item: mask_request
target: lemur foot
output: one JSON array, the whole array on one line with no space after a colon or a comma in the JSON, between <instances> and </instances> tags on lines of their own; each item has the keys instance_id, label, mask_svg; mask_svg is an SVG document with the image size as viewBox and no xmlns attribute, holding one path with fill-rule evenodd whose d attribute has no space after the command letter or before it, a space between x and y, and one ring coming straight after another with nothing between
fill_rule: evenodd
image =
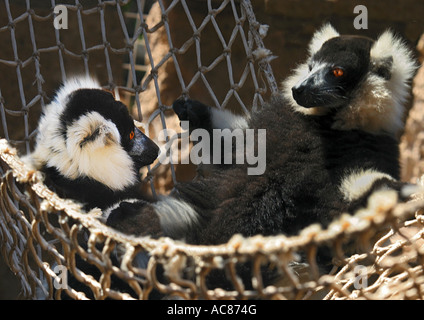
<instances>
[{"instance_id":1,"label":"lemur foot","mask_svg":"<svg viewBox=\"0 0 424 320\"><path fill-rule=\"evenodd\" d=\"M199 128L209 129L211 126L211 118L210 107L205 105L199 101L193 100L188 100L178 99L173 104L173 109L179 118L180 121L189 121L190 131L194 129Z\"/></svg>"}]
</instances>

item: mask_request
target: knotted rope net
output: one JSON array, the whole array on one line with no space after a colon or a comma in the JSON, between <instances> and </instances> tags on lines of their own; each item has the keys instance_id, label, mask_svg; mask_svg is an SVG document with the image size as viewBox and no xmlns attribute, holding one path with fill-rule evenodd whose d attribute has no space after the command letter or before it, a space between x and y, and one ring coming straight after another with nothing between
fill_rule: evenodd
<instances>
[{"instance_id":1,"label":"knotted rope net","mask_svg":"<svg viewBox=\"0 0 424 320\"><path fill-rule=\"evenodd\" d=\"M49 83L59 82L74 72L96 73L105 89L111 90L130 105L137 120L153 127L164 129L174 124L170 105L177 96L205 95L216 107L238 106L240 112L249 112L251 107L260 108L266 98L278 90L269 62L273 58L262 42L267 27L257 22L249 0L234 1L158 0L153 5L148 1L55 1L36 8L31 1L5 1L0 6L0 37L6 45L0 56L0 68L9 72L13 86L9 91L5 80L0 85L0 108L3 138L0 142L1 173L0 198L0 247L2 256L21 284L23 298L124 299L146 299L158 297L196 299L422 299L424 295L424 276L423 271L424 201L419 194L411 201L405 203L398 201L397 194L390 191L379 192L372 196L367 207L353 215L343 215L324 231L318 224L307 227L297 236L284 236L244 238L236 234L227 244L215 246L195 246L165 238L155 239L127 236L108 227L97 218L102 214L97 209L85 213L78 204L70 200L60 198L44 184L42 173L28 170L19 157L31 150L40 111L49 100ZM154 194L160 184L155 178L169 174L173 183L177 182L178 168L172 164L158 163L148 169L144 179ZM53 10L60 3L68 9L69 30L55 29L53 22L59 15ZM334 268L323 270L317 261L317 252L323 248L332 251ZM207 279L216 270L222 270L231 285L222 288L211 286ZM167 98L161 93L164 86L163 77L176 76L176 97ZM220 49L216 57L205 56L206 47L212 40L205 33L214 33L212 45ZM250 265L251 275L247 282L238 275L239 266ZM263 274L266 268L277 270L279 277L270 283ZM185 24L190 33L178 36L177 23ZM220 91L214 85L225 73L225 89ZM144 265L136 262L140 256L150 257ZM145 110L146 102L154 101L152 110ZM235 52L244 53L242 61L234 58ZM230 24L220 22L223 15L232 20ZM39 38L42 33L51 33L47 41ZM77 43L67 41L74 36L78 39Z\"/></svg>"}]
</instances>

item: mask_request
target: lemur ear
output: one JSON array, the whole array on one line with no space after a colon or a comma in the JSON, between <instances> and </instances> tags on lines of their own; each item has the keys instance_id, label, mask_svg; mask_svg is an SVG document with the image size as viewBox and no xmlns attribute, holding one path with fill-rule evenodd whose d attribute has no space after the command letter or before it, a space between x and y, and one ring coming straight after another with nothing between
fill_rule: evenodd
<instances>
[{"instance_id":1,"label":"lemur ear","mask_svg":"<svg viewBox=\"0 0 424 320\"><path fill-rule=\"evenodd\" d=\"M386 80L390 80L392 72L393 61L393 57L389 55L389 57L378 59L372 59L371 62L371 68L370 68L373 73L381 77Z\"/></svg>"},{"instance_id":2,"label":"lemur ear","mask_svg":"<svg viewBox=\"0 0 424 320\"><path fill-rule=\"evenodd\" d=\"M320 50L320 49L325 42L332 38L334 38L340 36L340 35L334 28L330 23L327 23L322 26L319 30L315 32L311 41L310 41L308 50L310 55L311 56Z\"/></svg>"},{"instance_id":3,"label":"lemur ear","mask_svg":"<svg viewBox=\"0 0 424 320\"><path fill-rule=\"evenodd\" d=\"M387 80L395 81L400 85L404 84L412 78L417 68L416 60L412 57L412 52L404 42L398 37L396 37L392 31L388 30L381 34L370 49L371 69L374 73Z\"/></svg>"},{"instance_id":4,"label":"lemur ear","mask_svg":"<svg viewBox=\"0 0 424 320\"><path fill-rule=\"evenodd\" d=\"M68 150L72 153L81 151L88 148L92 150L115 144L120 144L120 137L118 129L114 123L104 118L97 112L91 112L81 117L67 128L67 144Z\"/></svg>"}]
</instances>

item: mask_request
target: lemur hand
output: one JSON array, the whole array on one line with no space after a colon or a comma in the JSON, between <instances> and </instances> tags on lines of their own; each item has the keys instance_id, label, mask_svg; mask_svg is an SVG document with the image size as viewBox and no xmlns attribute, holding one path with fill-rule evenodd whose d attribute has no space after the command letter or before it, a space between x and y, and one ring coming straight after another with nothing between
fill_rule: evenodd
<instances>
[{"instance_id":1,"label":"lemur hand","mask_svg":"<svg viewBox=\"0 0 424 320\"><path fill-rule=\"evenodd\" d=\"M194 100L188 100L178 99L173 104L173 108L174 112L179 116L180 121L189 121L190 131L198 128L209 129L211 126L211 118L210 107L205 105L198 101Z\"/></svg>"}]
</instances>

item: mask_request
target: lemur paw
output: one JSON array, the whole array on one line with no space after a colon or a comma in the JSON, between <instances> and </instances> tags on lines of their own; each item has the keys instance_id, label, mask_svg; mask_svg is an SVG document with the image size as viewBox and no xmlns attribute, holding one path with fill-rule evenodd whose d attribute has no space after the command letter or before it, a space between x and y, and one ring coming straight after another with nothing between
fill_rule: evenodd
<instances>
[{"instance_id":1,"label":"lemur paw","mask_svg":"<svg viewBox=\"0 0 424 320\"><path fill-rule=\"evenodd\" d=\"M173 109L179 118L180 121L188 121L191 130L198 128L203 128L207 129L210 127L211 123L210 107L207 106L198 101L194 100L188 100L178 99L173 104Z\"/></svg>"}]
</instances>

